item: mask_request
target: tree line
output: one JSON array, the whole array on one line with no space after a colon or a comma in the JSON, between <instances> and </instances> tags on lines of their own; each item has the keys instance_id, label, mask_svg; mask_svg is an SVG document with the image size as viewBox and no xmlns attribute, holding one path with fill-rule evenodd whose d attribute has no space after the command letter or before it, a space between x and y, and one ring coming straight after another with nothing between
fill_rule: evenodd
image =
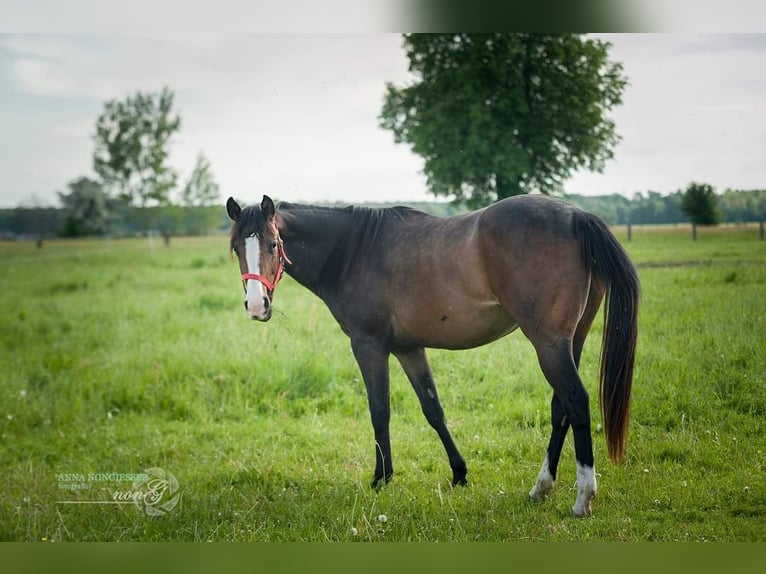
<instances>
[{"instance_id":1,"label":"tree line","mask_svg":"<svg viewBox=\"0 0 766 574\"><path fill-rule=\"evenodd\" d=\"M154 235L167 236L190 235L203 235L229 230L230 222L222 206L217 204L209 206L194 206L190 207L179 205L147 207L122 207L117 211L111 212L104 225L97 228L80 224L72 219L67 209L59 207L21 207L0 209L0 239L40 239L60 237L86 237L93 236L124 237Z\"/></svg>"},{"instance_id":2,"label":"tree line","mask_svg":"<svg viewBox=\"0 0 766 574\"><path fill-rule=\"evenodd\" d=\"M574 194L562 196L568 201L587 211L597 214L611 225L625 225L629 224L644 225L685 223L692 220L689 214L685 213L682 208L685 189L668 194L662 194L656 191L638 192L629 198L619 194L588 196ZM706 224L713 224L719 222L733 223L756 222L762 221L766 215L766 189L741 190L735 189L726 189L723 193L715 194L715 202L718 213L717 219Z\"/></svg>"},{"instance_id":3,"label":"tree line","mask_svg":"<svg viewBox=\"0 0 766 574\"><path fill-rule=\"evenodd\" d=\"M87 230L79 228L74 235L69 226L73 225L68 209L49 207L22 207L0 210L0 236L5 238L22 237L30 238L81 235L129 236L147 233L147 223L159 234L161 229L172 230L173 235L195 235L227 231L230 224L222 204L217 203L206 206L183 206L127 207L111 215L105 227ZM653 191L634 194L631 198L618 194L591 196L573 194L560 196L565 200L585 210L600 216L611 225L646 225L688 223L692 220L681 208L685 191L680 190L670 194L663 194ZM758 222L766 218L766 189L746 190L727 189L722 193L716 194L717 206L721 222L730 223ZM408 205L439 216L447 216L465 212L469 206L453 202L413 202ZM392 203L380 202L365 204L372 206L388 206Z\"/></svg>"}]
</instances>

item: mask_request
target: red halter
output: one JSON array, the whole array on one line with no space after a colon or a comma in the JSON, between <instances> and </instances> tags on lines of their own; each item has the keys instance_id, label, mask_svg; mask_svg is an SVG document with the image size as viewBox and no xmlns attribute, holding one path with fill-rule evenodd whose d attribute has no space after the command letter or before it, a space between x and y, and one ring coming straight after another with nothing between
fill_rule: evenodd
<instances>
[{"instance_id":1,"label":"red halter","mask_svg":"<svg viewBox=\"0 0 766 574\"><path fill-rule=\"evenodd\" d=\"M272 301L274 296L274 292L284 273L284 263L293 264L287 256L284 250L283 242L279 236L277 236L277 247L279 259L273 285L268 279L261 275L253 273L246 273L241 275L245 289L245 281L250 279L258 281L264 285L267 289L267 293L270 301Z\"/></svg>"}]
</instances>

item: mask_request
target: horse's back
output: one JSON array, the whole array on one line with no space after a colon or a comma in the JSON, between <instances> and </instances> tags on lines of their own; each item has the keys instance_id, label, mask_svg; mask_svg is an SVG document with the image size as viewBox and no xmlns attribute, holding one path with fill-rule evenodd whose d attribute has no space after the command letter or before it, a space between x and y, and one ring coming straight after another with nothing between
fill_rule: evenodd
<instances>
[{"instance_id":1,"label":"horse's back","mask_svg":"<svg viewBox=\"0 0 766 574\"><path fill-rule=\"evenodd\" d=\"M507 198L497 202L477 213L480 220L480 224L487 232L514 233L531 234L541 236L549 235L561 238L573 238L572 222L573 214L579 210L567 202L554 198L542 195L531 195L527 194Z\"/></svg>"}]
</instances>

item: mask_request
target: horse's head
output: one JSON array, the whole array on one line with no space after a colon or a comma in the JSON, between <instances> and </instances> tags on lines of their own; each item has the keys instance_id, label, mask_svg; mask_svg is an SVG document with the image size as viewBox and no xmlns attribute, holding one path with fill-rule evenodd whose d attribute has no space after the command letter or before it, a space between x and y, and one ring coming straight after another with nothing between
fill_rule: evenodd
<instances>
[{"instance_id":1,"label":"horse's head","mask_svg":"<svg viewBox=\"0 0 766 574\"><path fill-rule=\"evenodd\" d=\"M261 204L242 207L231 197L226 201L227 213L234 223L231 230L230 248L238 257L245 295L244 306L251 319L267 322L271 317L271 304L275 289L282 275L286 259L276 223L276 209L272 200L264 195Z\"/></svg>"}]
</instances>

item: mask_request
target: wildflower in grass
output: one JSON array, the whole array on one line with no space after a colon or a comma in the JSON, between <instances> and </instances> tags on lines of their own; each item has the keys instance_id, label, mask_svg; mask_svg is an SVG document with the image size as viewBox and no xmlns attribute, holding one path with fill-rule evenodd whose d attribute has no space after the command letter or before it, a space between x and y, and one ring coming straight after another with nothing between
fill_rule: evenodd
<instances>
[{"instance_id":1,"label":"wildflower in grass","mask_svg":"<svg viewBox=\"0 0 766 574\"><path fill-rule=\"evenodd\" d=\"M21 389L19 393L19 395L21 398L25 398L27 394L27 393L26 389Z\"/></svg>"},{"instance_id":2,"label":"wildflower in grass","mask_svg":"<svg viewBox=\"0 0 766 574\"><path fill-rule=\"evenodd\" d=\"M12 421L14 417L13 416L12 414L7 414L7 419L10 421Z\"/></svg>"},{"instance_id":3,"label":"wildflower in grass","mask_svg":"<svg viewBox=\"0 0 766 574\"><path fill-rule=\"evenodd\" d=\"M354 538L355 537L358 535L358 529L355 527L351 527L351 534Z\"/></svg>"},{"instance_id":4,"label":"wildflower in grass","mask_svg":"<svg viewBox=\"0 0 766 574\"><path fill-rule=\"evenodd\" d=\"M384 514L380 514L378 517L378 521L382 523L386 523L387 521L388 520L386 515Z\"/></svg>"}]
</instances>

